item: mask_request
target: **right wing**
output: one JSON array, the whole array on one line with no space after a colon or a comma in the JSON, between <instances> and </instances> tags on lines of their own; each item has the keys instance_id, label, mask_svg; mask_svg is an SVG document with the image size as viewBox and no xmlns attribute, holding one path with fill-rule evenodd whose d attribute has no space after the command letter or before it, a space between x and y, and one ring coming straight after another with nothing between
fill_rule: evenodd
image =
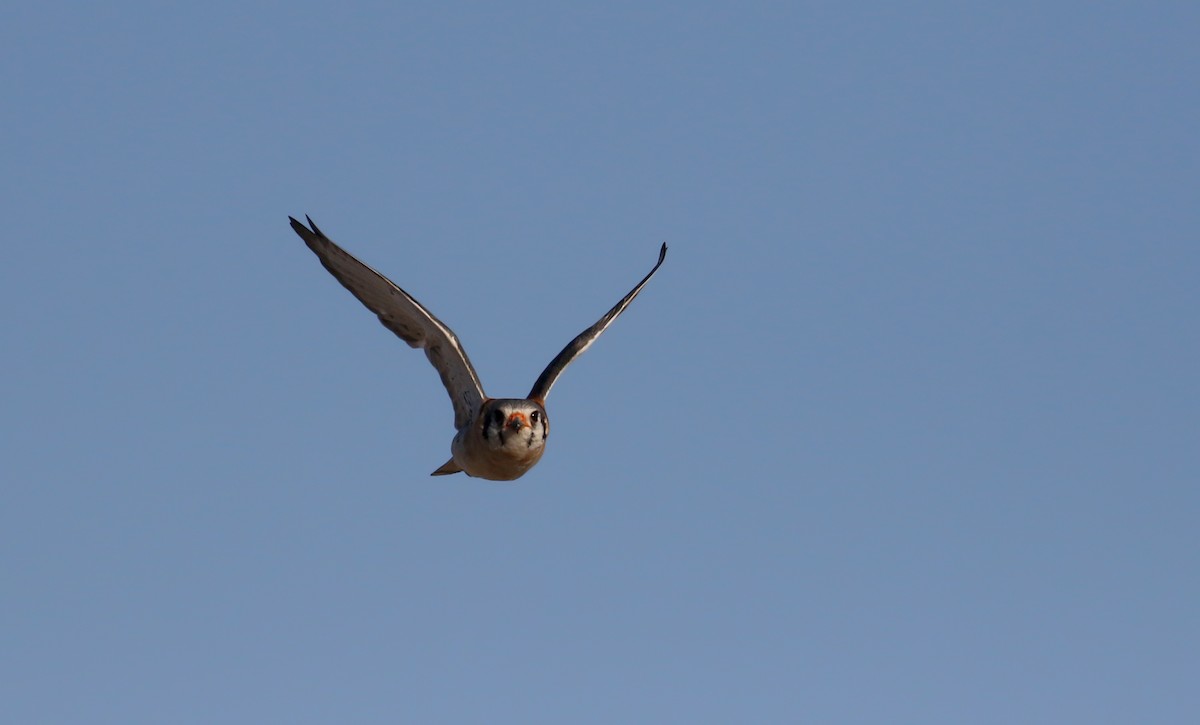
<instances>
[{"instance_id":1,"label":"right wing","mask_svg":"<svg viewBox=\"0 0 1200 725\"><path fill-rule=\"evenodd\" d=\"M335 244L306 216L310 229L293 218L289 217L293 229L318 257L324 267L365 306L377 315L382 324L414 348L423 348L428 358L438 372L443 384L450 396L455 412L455 428L463 428L479 410L485 397L479 379L460 342L454 333L406 292Z\"/></svg>"},{"instance_id":2,"label":"right wing","mask_svg":"<svg viewBox=\"0 0 1200 725\"><path fill-rule=\"evenodd\" d=\"M622 299L593 325L574 338L546 367L533 386L528 397L544 404L546 396L558 378L570 363L581 354L601 335L630 304L663 263L667 250L667 245L663 243L656 263L647 275Z\"/></svg>"}]
</instances>

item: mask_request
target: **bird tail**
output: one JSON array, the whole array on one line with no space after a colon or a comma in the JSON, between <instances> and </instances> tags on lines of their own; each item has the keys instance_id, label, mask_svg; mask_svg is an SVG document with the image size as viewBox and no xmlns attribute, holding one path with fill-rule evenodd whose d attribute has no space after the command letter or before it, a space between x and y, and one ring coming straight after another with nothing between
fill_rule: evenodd
<instances>
[{"instance_id":1,"label":"bird tail","mask_svg":"<svg viewBox=\"0 0 1200 725\"><path fill-rule=\"evenodd\" d=\"M435 471L430 474L433 476L447 475L463 471L455 462L453 458L452 458Z\"/></svg>"}]
</instances>

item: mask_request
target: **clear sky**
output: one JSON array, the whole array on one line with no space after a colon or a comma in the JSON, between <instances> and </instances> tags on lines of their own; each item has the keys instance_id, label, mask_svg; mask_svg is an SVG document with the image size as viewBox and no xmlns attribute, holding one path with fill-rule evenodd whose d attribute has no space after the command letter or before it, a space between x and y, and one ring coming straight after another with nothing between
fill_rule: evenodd
<instances>
[{"instance_id":1,"label":"clear sky","mask_svg":"<svg viewBox=\"0 0 1200 725\"><path fill-rule=\"evenodd\" d=\"M0 721L16 723L512 722L1195 723L1200 712L1200 7L1193 3L860 3L756 2L242 3L19 3L0 24L0 198L6 234L0 277L0 496ZM427 475L448 458L453 413L428 361L389 333L321 268L286 222L305 213L352 252L399 283L460 334L490 396L522 396L554 353L630 289L669 243L666 265L622 318L560 379L547 404L553 428L544 460L515 485Z\"/></svg>"}]
</instances>

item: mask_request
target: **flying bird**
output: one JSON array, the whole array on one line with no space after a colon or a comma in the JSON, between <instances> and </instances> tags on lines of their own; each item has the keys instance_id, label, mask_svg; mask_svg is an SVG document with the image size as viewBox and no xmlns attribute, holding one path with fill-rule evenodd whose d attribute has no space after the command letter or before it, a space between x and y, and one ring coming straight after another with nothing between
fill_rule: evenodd
<instances>
[{"instance_id":1,"label":"flying bird","mask_svg":"<svg viewBox=\"0 0 1200 725\"><path fill-rule=\"evenodd\" d=\"M436 476L464 472L469 476L501 481L515 480L532 468L542 457L550 428L544 402L555 382L571 362L585 351L623 312L664 262L668 246L663 243L654 267L637 285L600 319L569 342L544 369L525 398L489 398L485 394L477 374L456 334L401 288L335 244L307 217L308 227L289 216L292 228L318 257L322 265L367 308L377 315L382 324L414 348L421 348L438 373L452 401L456 431L451 446L452 458L430 474Z\"/></svg>"}]
</instances>

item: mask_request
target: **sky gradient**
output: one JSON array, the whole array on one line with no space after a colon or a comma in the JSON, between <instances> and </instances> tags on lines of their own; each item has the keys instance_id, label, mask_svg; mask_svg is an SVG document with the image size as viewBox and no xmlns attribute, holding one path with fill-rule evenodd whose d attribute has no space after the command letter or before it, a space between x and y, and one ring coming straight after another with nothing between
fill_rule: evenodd
<instances>
[{"instance_id":1,"label":"sky gradient","mask_svg":"<svg viewBox=\"0 0 1200 725\"><path fill-rule=\"evenodd\" d=\"M0 351L0 721L53 723L486 722L1194 723L1200 710L1200 323L1200 85L1200 9L1192 3L921 3L394 3L20 4L1 26L0 181L8 240L0 285L5 342ZM546 405L553 428L542 463L513 485L427 475L448 458L453 415L434 371L333 281L286 223L306 213L349 251L405 288L459 334L490 396L521 396L560 348L619 299L670 245L665 265L618 322L559 379Z\"/></svg>"}]
</instances>

